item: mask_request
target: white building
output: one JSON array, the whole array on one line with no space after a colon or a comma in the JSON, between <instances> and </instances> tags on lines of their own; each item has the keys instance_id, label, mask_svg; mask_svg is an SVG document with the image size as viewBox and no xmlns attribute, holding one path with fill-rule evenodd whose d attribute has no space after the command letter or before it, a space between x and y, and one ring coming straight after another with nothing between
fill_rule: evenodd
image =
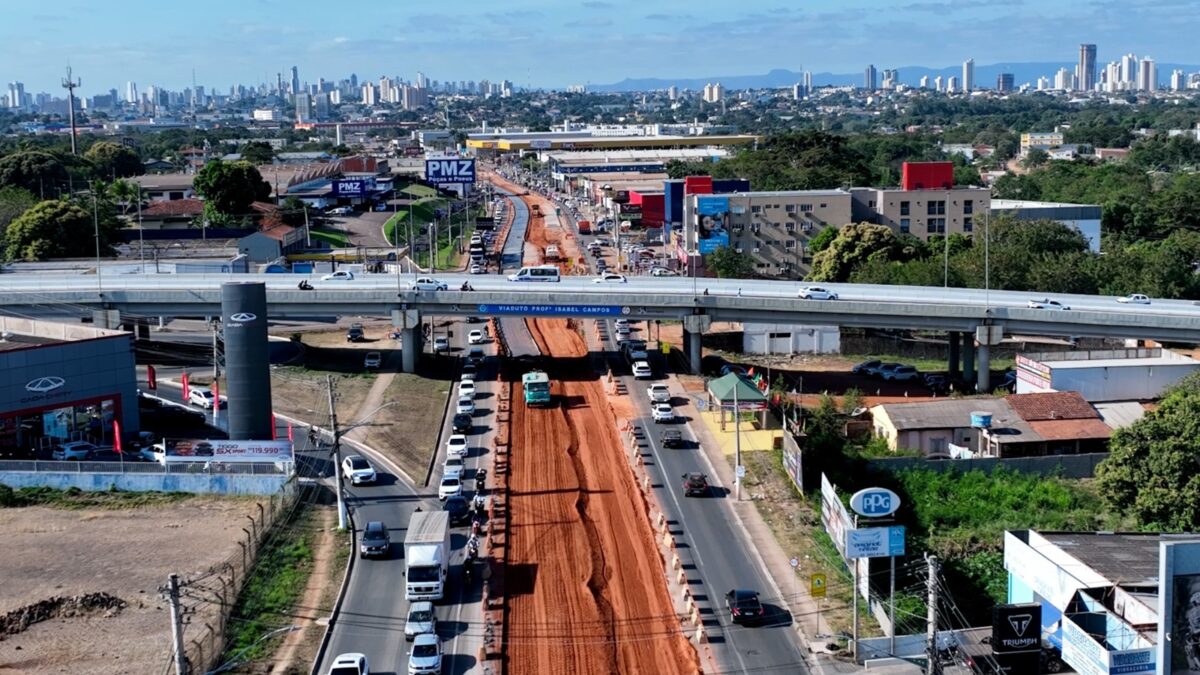
<instances>
[{"instance_id":1,"label":"white building","mask_svg":"<svg viewBox=\"0 0 1200 675\"><path fill-rule=\"evenodd\" d=\"M1139 64L1137 87L1139 91L1150 92L1157 91L1158 83L1157 65L1153 59L1148 57L1142 59Z\"/></svg>"},{"instance_id":2,"label":"white building","mask_svg":"<svg viewBox=\"0 0 1200 675\"><path fill-rule=\"evenodd\" d=\"M743 349L744 353L789 355L800 354L823 354L840 353L840 329L836 326L810 326L779 324L743 323Z\"/></svg>"},{"instance_id":3,"label":"white building","mask_svg":"<svg viewBox=\"0 0 1200 675\"><path fill-rule=\"evenodd\" d=\"M962 65L962 91L968 93L974 90L975 86L975 63L973 59L967 59Z\"/></svg>"},{"instance_id":4,"label":"white building","mask_svg":"<svg viewBox=\"0 0 1200 675\"><path fill-rule=\"evenodd\" d=\"M1017 394L1057 391L1077 391L1089 402L1118 401L1145 401L1157 399L1169 388L1188 375L1200 369L1200 361L1160 348L1138 348L1134 349L1106 350L1017 355Z\"/></svg>"},{"instance_id":5,"label":"white building","mask_svg":"<svg viewBox=\"0 0 1200 675\"><path fill-rule=\"evenodd\" d=\"M275 109L253 109L253 120L257 122L277 122L281 121L281 115L279 110Z\"/></svg>"}]
</instances>

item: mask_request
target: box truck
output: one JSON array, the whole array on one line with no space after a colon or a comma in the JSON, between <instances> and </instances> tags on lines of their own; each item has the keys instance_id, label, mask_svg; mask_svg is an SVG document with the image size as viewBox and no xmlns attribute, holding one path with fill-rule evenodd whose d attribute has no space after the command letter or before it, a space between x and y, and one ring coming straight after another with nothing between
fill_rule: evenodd
<instances>
[{"instance_id":1,"label":"box truck","mask_svg":"<svg viewBox=\"0 0 1200 675\"><path fill-rule=\"evenodd\" d=\"M443 511L426 512L422 511L413 514L408 527L404 543L406 587L405 600L441 600L444 596L448 576L450 549L449 515Z\"/></svg>"}]
</instances>

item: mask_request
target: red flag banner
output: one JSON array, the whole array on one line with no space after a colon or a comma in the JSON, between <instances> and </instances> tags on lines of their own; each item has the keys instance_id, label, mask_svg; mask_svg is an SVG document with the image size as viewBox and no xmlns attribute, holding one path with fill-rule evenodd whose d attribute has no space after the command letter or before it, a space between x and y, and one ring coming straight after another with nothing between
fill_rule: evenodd
<instances>
[{"instance_id":1,"label":"red flag banner","mask_svg":"<svg viewBox=\"0 0 1200 675\"><path fill-rule=\"evenodd\" d=\"M292 422L289 419L287 429L287 437L290 442L294 442L294 434Z\"/></svg>"},{"instance_id":2,"label":"red flag banner","mask_svg":"<svg viewBox=\"0 0 1200 675\"><path fill-rule=\"evenodd\" d=\"M147 384L149 390L157 390L157 384L156 371L154 366L148 364L147 369Z\"/></svg>"},{"instance_id":3,"label":"red flag banner","mask_svg":"<svg viewBox=\"0 0 1200 675\"><path fill-rule=\"evenodd\" d=\"M271 426L272 440L278 440L277 425L276 415L273 412L271 415Z\"/></svg>"},{"instance_id":4,"label":"red flag banner","mask_svg":"<svg viewBox=\"0 0 1200 675\"><path fill-rule=\"evenodd\" d=\"M213 403L213 409L215 413L220 407L220 397L219 380L214 379L212 383Z\"/></svg>"},{"instance_id":5,"label":"red flag banner","mask_svg":"<svg viewBox=\"0 0 1200 675\"><path fill-rule=\"evenodd\" d=\"M119 454L123 453L122 446L121 429L119 421L114 419L112 425L113 423L114 451Z\"/></svg>"},{"instance_id":6,"label":"red flag banner","mask_svg":"<svg viewBox=\"0 0 1200 675\"><path fill-rule=\"evenodd\" d=\"M189 399L190 395L189 383L188 374L186 370L184 370L181 378L182 386L182 395L185 402Z\"/></svg>"}]
</instances>

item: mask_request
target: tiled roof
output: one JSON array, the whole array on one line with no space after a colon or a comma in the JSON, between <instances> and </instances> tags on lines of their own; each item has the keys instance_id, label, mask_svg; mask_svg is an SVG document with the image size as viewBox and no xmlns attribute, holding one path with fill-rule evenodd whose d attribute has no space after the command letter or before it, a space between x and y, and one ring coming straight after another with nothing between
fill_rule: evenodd
<instances>
[{"instance_id":1,"label":"tiled roof","mask_svg":"<svg viewBox=\"0 0 1200 675\"><path fill-rule=\"evenodd\" d=\"M204 201L199 199L180 199L182 200L155 201L141 211L143 217L194 216L202 215L204 208Z\"/></svg>"},{"instance_id":2,"label":"tiled roof","mask_svg":"<svg viewBox=\"0 0 1200 675\"><path fill-rule=\"evenodd\" d=\"M1100 415L1091 404L1086 401L1079 392L1049 392L1045 393L1014 394L1004 397L1021 418L1028 422L1052 420L1068 420L1099 419Z\"/></svg>"},{"instance_id":3,"label":"tiled roof","mask_svg":"<svg viewBox=\"0 0 1200 675\"><path fill-rule=\"evenodd\" d=\"M1102 419L1073 419L1065 420L1030 421L1029 426L1040 436L1047 441L1066 440L1106 439L1111 437L1112 429Z\"/></svg>"},{"instance_id":4,"label":"tiled roof","mask_svg":"<svg viewBox=\"0 0 1200 675\"><path fill-rule=\"evenodd\" d=\"M273 239L278 240L282 242L287 234L291 233L296 228L286 225L281 224L261 230L262 234Z\"/></svg>"}]
</instances>

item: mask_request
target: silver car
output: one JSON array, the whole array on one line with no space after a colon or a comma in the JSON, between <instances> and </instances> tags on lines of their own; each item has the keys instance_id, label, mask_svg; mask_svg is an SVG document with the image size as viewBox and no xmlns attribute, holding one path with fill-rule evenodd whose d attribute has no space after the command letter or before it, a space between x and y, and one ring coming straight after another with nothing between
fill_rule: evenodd
<instances>
[{"instance_id":1,"label":"silver car","mask_svg":"<svg viewBox=\"0 0 1200 675\"><path fill-rule=\"evenodd\" d=\"M437 625L437 620L432 602L428 601L419 601L411 603L407 617L404 631L406 640L411 641L418 635L428 633L436 633Z\"/></svg>"}]
</instances>

